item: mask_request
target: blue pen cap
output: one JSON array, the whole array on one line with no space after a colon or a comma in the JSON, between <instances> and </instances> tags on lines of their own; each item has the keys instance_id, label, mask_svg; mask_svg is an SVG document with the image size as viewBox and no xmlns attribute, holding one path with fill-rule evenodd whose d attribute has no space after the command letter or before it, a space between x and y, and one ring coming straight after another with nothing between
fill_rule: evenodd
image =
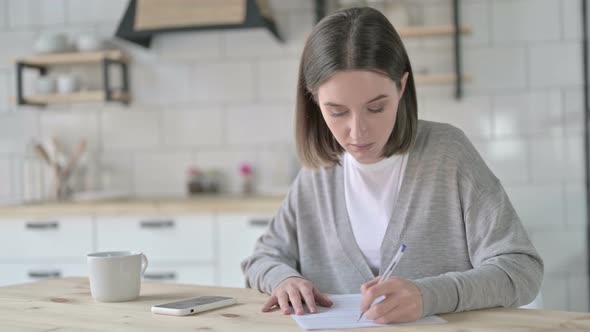
<instances>
[{"instance_id":1,"label":"blue pen cap","mask_svg":"<svg viewBox=\"0 0 590 332\"><path fill-rule=\"evenodd\" d=\"M402 243L401 252L405 252L405 251L407 247L404 243L403 245Z\"/></svg>"}]
</instances>

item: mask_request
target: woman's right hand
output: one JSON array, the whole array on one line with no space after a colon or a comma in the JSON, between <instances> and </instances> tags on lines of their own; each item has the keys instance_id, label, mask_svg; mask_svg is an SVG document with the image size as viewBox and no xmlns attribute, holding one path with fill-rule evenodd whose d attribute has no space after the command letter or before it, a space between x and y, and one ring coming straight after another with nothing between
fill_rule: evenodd
<instances>
[{"instance_id":1,"label":"woman's right hand","mask_svg":"<svg viewBox=\"0 0 590 332\"><path fill-rule=\"evenodd\" d=\"M307 305L310 313L316 313L316 304L327 307L332 306L333 302L324 295L309 281L300 277L289 277L277 285L269 298L262 308L262 312L269 312L274 307L278 305L285 315L291 314L289 303L290 302L296 314L300 315L304 314L303 303Z\"/></svg>"}]
</instances>

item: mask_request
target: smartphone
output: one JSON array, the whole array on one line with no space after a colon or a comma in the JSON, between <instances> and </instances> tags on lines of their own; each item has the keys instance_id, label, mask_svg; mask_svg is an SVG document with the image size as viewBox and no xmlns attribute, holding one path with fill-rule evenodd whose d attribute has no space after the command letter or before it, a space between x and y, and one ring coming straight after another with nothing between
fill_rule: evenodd
<instances>
[{"instance_id":1,"label":"smartphone","mask_svg":"<svg viewBox=\"0 0 590 332\"><path fill-rule=\"evenodd\" d=\"M152 306L151 312L157 314L162 314L180 316L189 315L226 306L228 306L236 303L236 299L231 297L211 296L202 296L200 297L192 298L184 300Z\"/></svg>"}]
</instances>

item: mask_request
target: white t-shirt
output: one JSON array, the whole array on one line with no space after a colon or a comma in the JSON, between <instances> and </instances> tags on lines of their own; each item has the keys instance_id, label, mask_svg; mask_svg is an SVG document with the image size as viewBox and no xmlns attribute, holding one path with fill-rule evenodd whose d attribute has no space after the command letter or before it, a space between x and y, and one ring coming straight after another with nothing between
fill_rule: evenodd
<instances>
[{"instance_id":1,"label":"white t-shirt","mask_svg":"<svg viewBox=\"0 0 590 332\"><path fill-rule=\"evenodd\" d=\"M400 188L407 161L407 153L401 155L397 154L373 164L363 164L359 162L349 153L344 153L343 163L346 206L354 235L358 245L372 268L378 270L380 265L380 249L386 229L390 221Z\"/></svg>"}]
</instances>

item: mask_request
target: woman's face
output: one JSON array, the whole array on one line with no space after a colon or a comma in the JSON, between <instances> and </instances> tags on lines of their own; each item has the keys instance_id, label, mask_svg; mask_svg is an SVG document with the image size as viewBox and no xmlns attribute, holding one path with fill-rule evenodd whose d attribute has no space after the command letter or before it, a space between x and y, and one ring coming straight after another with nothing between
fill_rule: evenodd
<instances>
[{"instance_id":1,"label":"woman's face","mask_svg":"<svg viewBox=\"0 0 590 332\"><path fill-rule=\"evenodd\" d=\"M366 164L378 162L383 159L382 151L394 128L399 101L404 91L408 73L403 75L401 91L397 89L395 82L388 77L374 72L362 70L354 70L350 71L339 71L334 74L318 88L317 99L324 119L332 133L340 145L358 161Z\"/></svg>"}]
</instances>

